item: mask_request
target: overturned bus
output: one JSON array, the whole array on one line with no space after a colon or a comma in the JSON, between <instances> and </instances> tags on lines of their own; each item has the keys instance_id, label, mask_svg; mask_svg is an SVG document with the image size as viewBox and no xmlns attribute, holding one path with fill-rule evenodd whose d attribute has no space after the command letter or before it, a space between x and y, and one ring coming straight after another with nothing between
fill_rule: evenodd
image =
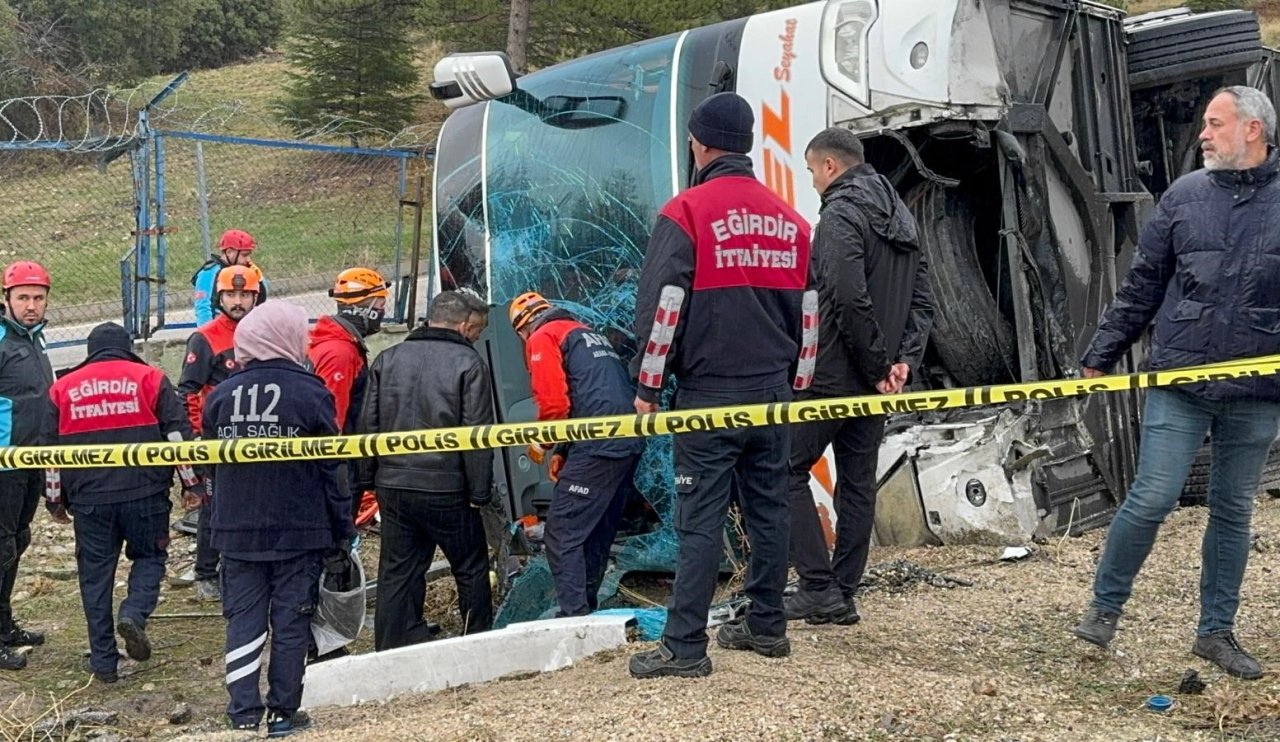
<instances>
[{"instance_id":1,"label":"overturned bus","mask_svg":"<svg viewBox=\"0 0 1280 742\"><path fill-rule=\"evenodd\" d=\"M635 286L649 232L661 205L691 182L692 163L683 128L693 107L711 93L736 90L754 106L757 129L752 159L761 180L811 220L818 216L819 196L809 187L803 156L807 142L826 126L844 126L864 136L870 162L894 183L920 224L938 315L915 388L959 387L1069 377L1126 268L1140 229L1167 183L1197 167L1199 117L1213 90L1226 84L1253 84L1273 92L1275 73L1252 12L1164 12L1127 20L1117 9L1076 0L832 0L747 17L610 50L516 78L501 54L455 54L440 61L431 91L454 110L440 132L434 178L433 288L470 287L500 306L526 290L539 290L606 333L626 358L635 351L631 328ZM893 417L881 452L876 538L882 543L1017 542L1096 527L1109 521L1134 472L1141 407L1135 392ZM494 374L497 409L505 422L534 418L519 340L497 321L483 343ZM518 448L496 451L499 483L512 518L544 510L552 488ZM638 483L651 502L670 500L670 475L653 456ZM832 474L827 460L814 470L812 491L831 521ZM1192 473L1190 496L1206 487L1204 461ZM1124 362L1130 370L1142 364L1140 347ZM1275 486L1276 467L1269 463L1264 486Z\"/></svg>"}]
</instances>

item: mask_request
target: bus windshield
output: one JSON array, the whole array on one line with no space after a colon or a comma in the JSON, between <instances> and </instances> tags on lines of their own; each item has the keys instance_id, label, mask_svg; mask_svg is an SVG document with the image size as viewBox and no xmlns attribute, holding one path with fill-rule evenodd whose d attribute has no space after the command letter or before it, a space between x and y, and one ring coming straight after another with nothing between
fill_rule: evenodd
<instances>
[{"instance_id":1,"label":"bus windshield","mask_svg":"<svg viewBox=\"0 0 1280 742\"><path fill-rule=\"evenodd\" d=\"M598 54L520 78L520 90L502 99L454 114L441 133L436 166L436 224L442 288L470 287L497 305L529 290L539 290L596 327L627 334L634 297L634 286L646 242L660 206L677 191L672 152L673 57L678 37L672 36Z\"/></svg>"}]
</instances>

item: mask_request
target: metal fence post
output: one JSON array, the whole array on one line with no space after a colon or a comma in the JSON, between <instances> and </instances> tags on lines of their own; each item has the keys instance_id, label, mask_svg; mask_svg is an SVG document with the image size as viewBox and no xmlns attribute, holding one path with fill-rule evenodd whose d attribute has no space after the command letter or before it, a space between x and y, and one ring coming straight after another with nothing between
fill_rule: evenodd
<instances>
[{"instance_id":1,"label":"metal fence post","mask_svg":"<svg viewBox=\"0 0 1280 742\"><path fill-rule=\"evenodd\" d=\"M398 312L403 305L399 293L403 290L402 249L404 218L404 209L403 204L407 190L408 157L402 157L399 162L397 189L397 202L399 206L397 210L397 219L395 231L395 275L394 282L397 292L396 300L394 305ZM398 316L397 321L406 322L405 316Z\"/></svg>"},{"instance_id":2,"label":"metal fence post","mask_svg":"<svg viewBox=\"0 0 1280 742\"><path fill-rule=\"evenodd\" d=\"M195 141L195 162L197 182L197 198L202 241L206 260L212 257L213 253L210 224L206 173L203 146L203 142Z\"/></svg>"},{"instance_id":3,"label":"metal fence post","mask_svg":"<svg viewBox=\"0 0 1280 742\"><path fill-rule=\"evenodd\" d=\"M135 311L135 325L133 329L135 336L146 337L149 333L149 324L148 317L150 309L149 295L150 231L151 227L150 206L150 142L144 137L134 154L133 160L137 206L137 218L134 260L135 264L133 294L135 298L133 304Z\"/></svg>"},{"instance_id":4,"label":"metal fence post","mask_svg":"<svg viewBox=\"0 0 1280 742\"><path fill-rule=\"evenodd\" d=\"M164 328L165 324L166 294L166 255L167 251L165 201L165 172L164 137L157 132L154 136L155 158L155 200L156 266L156 302L157 316L156 329Z\"/></svg>"}]
</instances>

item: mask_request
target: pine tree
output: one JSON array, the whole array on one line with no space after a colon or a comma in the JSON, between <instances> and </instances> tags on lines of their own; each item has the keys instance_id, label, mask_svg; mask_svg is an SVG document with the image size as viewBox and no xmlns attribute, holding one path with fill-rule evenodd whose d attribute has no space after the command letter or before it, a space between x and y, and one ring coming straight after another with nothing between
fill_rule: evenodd
<instances>
[{"instance_id":1,"label":"pine tree","mask_svg":"<svg viewBox=\"0 0 1280 742\"><path fill-rule=\"evenodd\" d=\"M330 132L348 134L356 145L363 132L373 127L389 132L399 131L411 121L416 104L420 101L418 72L413 64L413 49L409 36L417 3L412 0L297 0L297 26L291 43L286 48L286 57L298 71L290 74L281 111L287 123L301 133L323 127Z\"/></svg>"}]
</instances>

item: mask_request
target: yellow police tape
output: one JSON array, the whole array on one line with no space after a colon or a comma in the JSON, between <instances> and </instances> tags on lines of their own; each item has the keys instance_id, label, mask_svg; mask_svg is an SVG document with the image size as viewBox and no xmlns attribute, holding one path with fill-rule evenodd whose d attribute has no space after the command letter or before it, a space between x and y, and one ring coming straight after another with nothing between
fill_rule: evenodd
<instances>
[{"instance_id":1,"label":"yellow police tape","mask_svg":"<svg viewBox=\"0 0 1280 742\"><path fill-rule=\"evenodd\" d=\"M899 394L816 399L786 403L757 404L630 415L316 438L250 438L163 443L29 447L0 447L0 469L79 468L284 461L311 459L344 459L432 452L454 452L529 444L612 439L849 418L883 414L935 411L994 404L1075 397L1089 394L1280 374L1280 354L1174 370L1099 377L912 392Z\"/></svg>"}]
</instances>

